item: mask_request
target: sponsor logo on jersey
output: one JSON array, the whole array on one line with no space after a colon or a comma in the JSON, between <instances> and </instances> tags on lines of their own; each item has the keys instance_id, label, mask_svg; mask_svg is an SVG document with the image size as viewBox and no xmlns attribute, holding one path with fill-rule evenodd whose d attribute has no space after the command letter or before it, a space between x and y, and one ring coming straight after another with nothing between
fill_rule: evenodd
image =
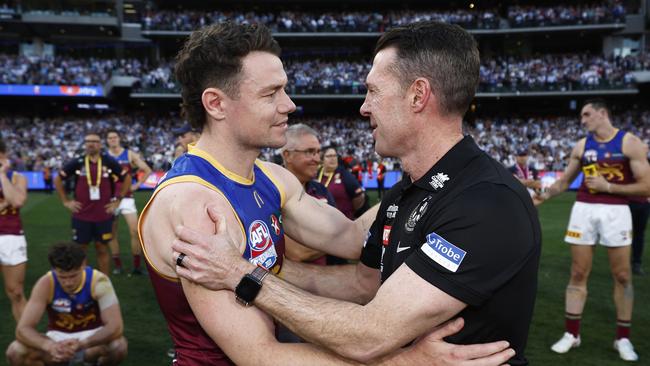
<instances>
[{"instance_id":1,"label":"sponsor logo on jersey","mask_svg":"<svg viewBox=\"0 0 650 366\"><path fill-rule=\"evenodd\" d=\"M386 216L388 219L393 219L395 218L399 208L398 207L397 205L393 204L392 204L388 207L387 211Z\"/></svg>"},{"instance_id":2,"label":"sponsor logo on jersey","mask_svg":"<svg viewBox=\"0 0 650 366\"><path fill-rule=\"evenodd\" d=\"M277 253L268 227L264 221L260 220L256 220L249 226L248 235L249 239L250 255L249 261L254 264L259 265L269 270L277 261Z\"/></svg>"},{"instance_id":3,"label":"sponsor logo on jersey","mask_svg":"<svg viewBox=\"0 0 650 366\"><path fill-rule=\"evenodd\" d=\"M568 230L567 229L566 236L567 237L580 239L582 236L583 235L579 232Z\"/></svg>"},{"instance_id":4,"label":"sponsor logo on jersey","mask_svg":"<svg viewBox=\"0 0 650 366\"><path fill-rule=\"evenodd\" d=\"M434 232L430 232L426 237L427 241L421 248L424 253L430 258L443 267L452 272L456 272L467 254L465 251L449 242Z\"/></svg>"},{"instance_id":5,"label":"sponsor logo on jersey","mask_svg":"<svg viewBox=\"0 0 650 366\"><path fill-rule=\"evenodd\" d=\"M448 175L444 173L437 173L437 174L431 177L431 182L428 183L436 190L444 187L444 183L450 179Z\"/></svg>"},{"instance_id":6,"label":"sponsor logo on jersey","mask_svg":"<svg viewBox=\"0 0 650 366\"><path fill-rule=\"evenodd\" d=\"M429 206L429 202L432 198L432 195L429 195L419 203L416 207L411 213L405 225L405 230L409 233L413 231L417 223L426 212Z\"/></svg>"},{"instance_id":7,"label":"sponsor logo on jersey","mask_svg":"<svg viewBox=\"0 0 650 366\"><path fill-rule=\"evenodd\" d=\"M66 298L58 298L53 300L52 305L51 304L52 309L58 312L70 313L72 309L72 304L70 300Z\"/></svg>"},{"instance_id":8,"label":"sponsor logo on jersey","mask_svg":"<svg viewBox=\"0 0 650 366\"><path fill-rule=\"evenodd\" d=\"M390 234L392 227L393 226L385 225L383 229L382 240L383 245L386 246L389 244Z\"/></svg>"}]
</instances>

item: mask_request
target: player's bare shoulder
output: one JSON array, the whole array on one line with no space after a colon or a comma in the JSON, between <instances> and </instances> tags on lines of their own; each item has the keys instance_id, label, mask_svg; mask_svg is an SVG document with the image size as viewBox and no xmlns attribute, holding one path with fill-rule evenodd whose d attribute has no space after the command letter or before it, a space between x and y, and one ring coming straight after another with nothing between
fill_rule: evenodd
<instances>
[{"instance_id":1,"label":"player's bare shoulder","mask_svg":"<svg viewBox=\"0 0 650 366\"><path fill-rule=\"evenodd\" d=\"M571 153L571 157L579 159L582 155L584 152L585 147L586 143L586 137L582 137L584 138L579 139L574 146Z\"/></svg>"},{"instance_id":2,"label":"player's bare shoulder","mask_svg":"<svg viewBox=\"0 0 650 366\"><path fill-rule=\"evenodd\" d=\"M274 179L281 189L285 191L287 201L291 199L295 196L299 195L302 190L302 186L295 176L289 171L285 168L277 164L258 160L258 164L271 175L270 179Z\"/></svg>"},{"instance_id":3,"label":"player's bare shoulder","mask_svg":"<svg viewBox=\"0 0 650 366\"><path fill-rule=\"evenodd\" d=\"M642 141L639 137L627 131L623 138L622 150L623 154L629 157L632 155L639 154L647 155L648 147L646 143Z\"/></svg>"}]
</instances>

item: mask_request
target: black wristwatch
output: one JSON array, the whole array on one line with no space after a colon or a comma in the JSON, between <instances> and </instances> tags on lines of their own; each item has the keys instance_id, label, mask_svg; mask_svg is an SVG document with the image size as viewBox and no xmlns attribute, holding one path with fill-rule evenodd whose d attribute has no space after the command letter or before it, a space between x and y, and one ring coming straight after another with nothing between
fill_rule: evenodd
<instances>
[{"instance_id":1,"label":"black wristwatch","mask_svg":"<svg viewBox=\"0 0 650 366\"><path fill-rule=\"evenodd\" d=\"M246 274L241 280L235 289L236 298L237 302L244 306L251 306L262 286L262 282L268 274L268 271L262 267L258 266L250 274Z\"/></svg>"}]
</instances>

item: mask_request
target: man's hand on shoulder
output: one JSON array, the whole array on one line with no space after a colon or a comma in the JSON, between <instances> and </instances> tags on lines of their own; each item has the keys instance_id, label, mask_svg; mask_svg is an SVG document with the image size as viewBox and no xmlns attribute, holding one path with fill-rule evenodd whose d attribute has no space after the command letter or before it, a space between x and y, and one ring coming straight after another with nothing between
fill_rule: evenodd
<instances>
[{"instance_id":1,"label":"man's hand on shoulder","mask_svg":"<svg viewBox=\"0 0 650 366\"><path fill-rule=\"evenodd\" d=\"M208 206L207 211L211 220L215 222L216 231L214 235L210 235L182 226L176 227L175 232L177 237L172 244L172 259L176 264L176 273L181 277L212 290L228 289L233 290L243 275L251 265L243 259L237 244L228 236L225 217L219 213L217 208L213 206Z\"/></svg>"}]
</instances>

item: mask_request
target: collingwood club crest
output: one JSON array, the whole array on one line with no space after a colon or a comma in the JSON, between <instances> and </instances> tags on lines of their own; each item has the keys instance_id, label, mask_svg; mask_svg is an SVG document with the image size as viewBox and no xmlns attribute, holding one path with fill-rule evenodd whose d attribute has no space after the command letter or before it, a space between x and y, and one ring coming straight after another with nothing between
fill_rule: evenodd
<instances>
[{"instance_id":1,"label":"collingwood club crest","mask_svg":"<svg viewBox=\"0 0 650 366\"><path fill-rule=\"evenodd\" d=\"M405 230L409 233L413 231L417 223L426 212L429 207L429 203L432 199L432 195L428 195L425 199L421 201L411 213L405 225Z\"/></svg>"}]
</instances>

